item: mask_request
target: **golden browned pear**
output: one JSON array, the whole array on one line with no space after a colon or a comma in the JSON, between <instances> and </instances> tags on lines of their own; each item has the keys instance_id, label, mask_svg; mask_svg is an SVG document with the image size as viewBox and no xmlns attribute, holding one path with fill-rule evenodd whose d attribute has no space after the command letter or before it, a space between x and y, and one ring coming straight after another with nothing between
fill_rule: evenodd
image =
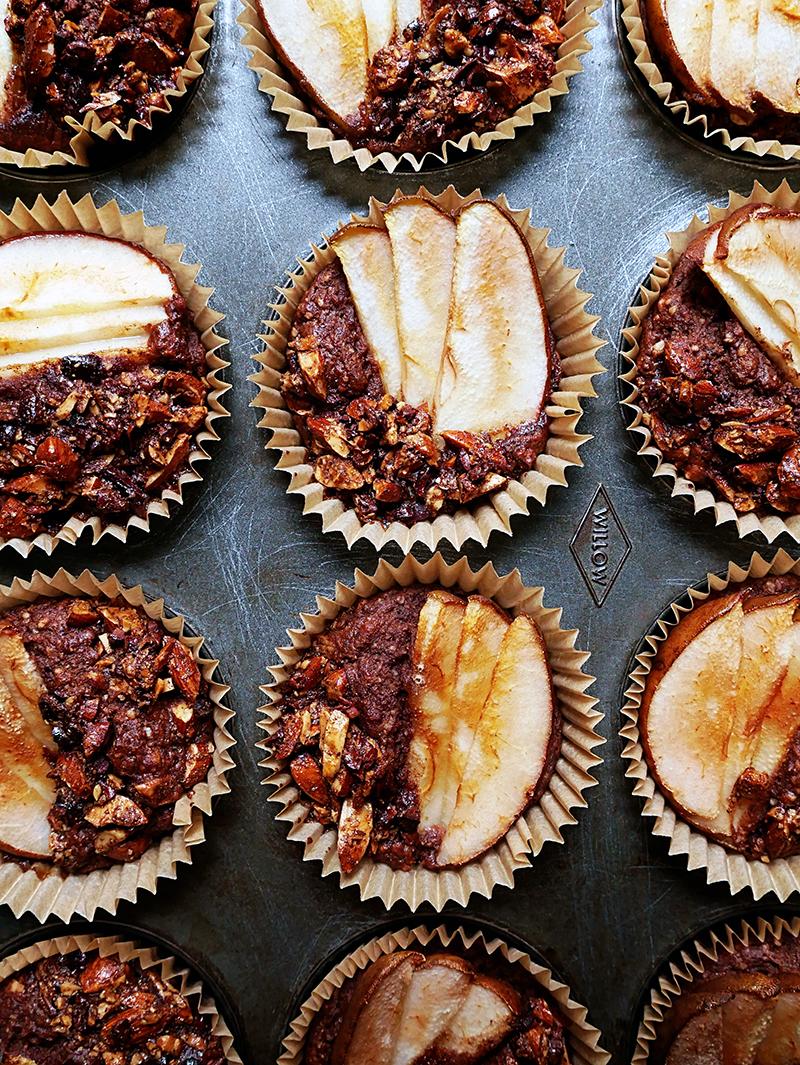
<instances>
[{"instance_id":1,"label":"golden browned pear","mask_svg":"<svg viewBox=\"0 0 800 1065\"><path fill-rule=\"evenodd\" d=\"M489 693L478 726L460 786L454 812L437 855L438 866L457 866L482 853L502 837L538 792L547 768L553 763L551 741L556 726L557 712L545 644L534 621L526 615L520 615L510 625L503 638Z\"/></svg>"},{"instance_id":2,"label":"golden browned pear","mask_svg":"<svg viewBox=\"0 0 800 1065\"><path fill-rule=\"evenodd\" d=\"M285 66L299 86L335 125L346 131L352 125L351 121L367 91L367 31L362 0L259 0L259 8L263 22L281 63Z\"/></svg>"},{"instance_id":3,"label":"golden browned pear","mask_svg":"<svg viewBox=\"0 0 800 1065\"><path fill-rule=\"evenodd\" d=\"M455 260L451 306L441 372L437 386L434 427L437 432L460 431L478 433L536 420L542 410L550 377L551 343L547 314L531 249L515 222L496 203L477 200L461 209L457 217Z\"/></svg>"},{"instance_id":4,"label":"golden browned pear","mask_svg":"<svg viewBox=\"0 0 800 1065\"><path fill-rule=\"evenodd\" d=\"M449 768L450 742L453 726L451 704L457 659L466 607L463 599L450 593L436 590L429 594L420 613L412 656L412 682L409 694L409 706L413 733L408 756L409 779L417 786L420 808L419 835L424 842L438 843L443 833L442 808L451 781Z\"/></svg>"},{"instance_id":5,"label":"golden browned pear","mask_svg":"<svg viewBox=\"0 0 800 1065\"><path fill-rule=\"evenodd\" d=\"M135 245L99 236L81 233L39 233L15 238L0 244L0 372L4 377L18 370L83 353L94 353L106 360L146 352L153 328L168 317L166 307L178 292L173 276L160 262Z\"/></svg>"},{"instance_id":6,"label":"golden browned pear","mask_svg":"<svg viewBox=\"0 0 800 1065\"><path fill-rule=\"evenodd\" d=\"M671 632L655 659L643 698L639 717L641 738L655 779L680 812L712 834L727 837L730 831L730 820L723 791L726 773L725 757L734 722L737 687L742 655L742 591L707 602L688 615L683 625Z\"/></svg>"},{"instance_id":7,"label":"golden browned pear","mask_svg":"<svg viewBox=\"0 0 800 1065\"><path fill-rule=\"evenodd\" d=\"M800 624L795 623L787 639L787 669L781 680L780 688L771 700L764 714L756 737L757 741L747 763L757 772L766 774L770 779L774 778L785 758L792 739L800 724Z\"/></svg>"},{"instance_id":8,"label":"golden browned pear","mask_svg":"<svg viewBox=\"0 0 800 1065\"><path fill-rule=\"evenodd\" d=\"M521 1009L520 996L508 985L491 977L478 975L473 980L462 1006L437 1041L436 1048L447 1056L447 1061L457 1065L463 1065L482 1060L509 1034Z\"/></svg>"},{"instance_id":9,"label":"golden browned pear","mask_svg":"<svg viewBox=\"0 0 800 1065\"><path fill-rule=\"evenodd\" d=\"M395 1037L393 1053L387 1060L387 1065L411 1065L418 1060L449 1026L451 1020L459 1011L468 993L474 974L472 967L462 959L451 954L430 955L424 964L414 970L404 1002L401 1019Z\"/></svg>"},{"instance_id":10,"label":"golden browned pear","mask_svg":"<svg viewBox=\"0 0 800 1065\"><path fill-rule=\"evenodd\" d=\"M721 1006L723 1041L723 1062L728 1063L739 1062L743 1065L752 1065L759 1048L771 1025L777 1002L777 997L765 998L753 993L739 992Z\"/></svg>"},{"instance_id":11,"label":"golden browned pear","mask_svg":"<svg viewBox=\"0 0 800 1065\"><path fill-rule=\"evenodd\" d=\"M395 0L362 0L367 36L367 50L369 61L373 58L375 53L389 44L395 33L396 13L396 7Z\"/></svg>"},{"instance_id":12,"label":"golden browned pear","mask_svg":"<svg viewBox=\"0 0 800 1065\"><path fill-rule=\"evenodd\" d=\"M713 0L713 11L709 58L709 81L724 104L747 120L753 116L753 98L759 4L760 0Z\"/></svg>"},{"instance_id":13,"label":"golden browned pear","mask_svg":"<svg viewBox=\"0 0 800 1065\"><path fill-rule=\"evenodd\" d=\"M677 1035L669 1050L665 1065L727 1065L723 1056L723 1031L721 1011L720 1007L715 1007L692 1017Z\"/></svg>"},{"instance_id":14,"label":"golden browned pear","mask_svg":"<svg viewBox=\"0 0 800 1065\"><path fill-rule=\"evenodd\" d=\"M422 7L421 0L396 0L396 23L395 27L397 35L402 36L404 28L421 17L422 11Z\"/></svg>"},{"instance_id":15,"label":"golden browned pear","mask_svg":"<svg viewBox=\"0 0 800 1065\"><path fill-rule=\"evenodd\" d=\"M5 120L11 115L6 113L10 102L5 88L7 79L15 62L15 51L5 26L5 20L10 14L10 0L0 0L0 120Z\"/></svg>"},{"instance_id":16,"label":"golden browned pear","mask_svg":"<svg viewBox=\"0 0 800 1065\"><path fill-rule=\"evenodd\" d=\"M426 961L424 955L413 951L403 951L383 956L365 970L358 979L339 1032L334 1042L331 1054L331 1065L374 1065L376 1061L387 1062L391 1059L406 996L415 969Z\"/></svg>"},{"instance_id":17,"label":"golden browned pear","mask_svg":"<svg viewBox=\"0 0 800 1065\"><path fill-rule=\"evenodd\" d=\"M58 750L51 731L42 718L39 701L43 686L37 670L20 637L9 629L0 632L0 849L29 858L46 858L50 856L50 829L48 817L56 795L54 783L49 777L51 768L45 753Z\"/></svg>"},{"instance_id":18,"label":"golden browned pear","mask_svg":"<svg viewBox=\"0 0 800 1065\"><path fill-rule=\"evenodd\" d=\"M402 398L414 407L426 403L432 408L441 365L449 314L456 233L456 223L450 215L423 196L402 197L387 206L384 213L390 236L395 277L397 323L403 357Z\"/></svg>"},{"instance_id":19,"label":"golden browned pear","mask_svg":"<svg viewBox=\"0 0 800 1065\"><path fill-rule=\"evenodd\" d=\"M646 0L645 5L648 29L656 47L662 54L683 87L689 99L701 104L712 105L718 102L715 98L711 84L710 57L714 0Z\"/></svg>"},{"instance_id":20,"label":"golden browned pear","mask_svg":"<svg viewBox=\"0 0 800 1065\"><path fill-rule=\"evenodd\" d=\"M741 323L784 373L795 383L800 383L800 215L759 205L747 205L731 215L725 224L709 231L702 264L703 268Z\"/></svg>"},{"instance_id":21,"label":"golden browned pear","mask_svg":"<svg viewBox=\"0 0 800 1065\"><path fill-rule=\"evenodd\" d=\"M757 1052L754 1065L784 1065L788 1062L800 1061L800 993L793 991L779 993L769 1028ZM784 976L796 976L796 974L780 974Z\"/></svg>"},{"instance_id":22,"label":"golden browned pear","mask_svg":"<svg viewBox=\"0 0 800 1065\"><path fill-rule=\"evenodd\" d=\"M459 785L463 776L483 709L490 690L494 670L504 635L510 624L508 617L496 604L480 595L469 596L464 617L456 663L451 702L451 731L447 772L434 780L434 788L441 793L441 826L449 824L455 808Z\"/></svg>"},{"instance_id":23,"label":"golden browned pear","mask_svg":"<svg viewBox=\"0 0 800 1065\"><path fill-rule=\"evenodd\" d=\"M758 93L779 111L794 115L800 114L800 3L796 0L759 0L756 56L755 67L755 87Z\"/></svg>"},{"instance_id":24,"label":"golden browned pear","mask_svg":"<svg viewBox=\"0 0 800 1065\"><path fill-rule=\"evenodd\" d=\"M401 354L397 323L394 275L390 239L387 231L380 227L351 222L335 233L331 239L331 243L343 267L363 332L380 369L385 391L395 397L401 396Z\"/></svg>"}]
</instances>

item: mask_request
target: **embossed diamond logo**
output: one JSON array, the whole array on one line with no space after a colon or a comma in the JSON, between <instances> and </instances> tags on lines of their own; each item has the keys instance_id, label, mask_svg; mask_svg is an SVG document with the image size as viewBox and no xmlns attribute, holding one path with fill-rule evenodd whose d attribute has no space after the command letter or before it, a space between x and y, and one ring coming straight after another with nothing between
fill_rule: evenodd
<instances>
[{"instance_id":1,"label":"embossed diamond logo","mask_svg":"<svg viewBox=\"0 0 800 1065\"><path fill-rule=\"evenodd\" d=\"M602 484L598 484L595 494L570 543L570 548L596 606L602 605L631 550L631 543L612 505L607 492Z\"/></svg>"}]
</instances>

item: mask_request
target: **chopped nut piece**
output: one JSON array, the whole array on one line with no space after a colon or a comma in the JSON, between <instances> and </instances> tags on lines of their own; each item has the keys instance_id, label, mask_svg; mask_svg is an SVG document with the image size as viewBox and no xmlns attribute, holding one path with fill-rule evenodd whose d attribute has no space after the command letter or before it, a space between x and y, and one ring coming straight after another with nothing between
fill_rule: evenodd
<instances>
[{"instance_id":1,"label":"chopped nut piece","mask_svg":"<svg viewBox=\"0 0 800 1065\"><path fill-rule=\"evenodd\" d=\"M120 825L126 827L136 827L146 824L148 819L139 806L130 799L121 795L115 795L109 802L102 806L89 809L85 815L87 821L99 828L109 825Z\"/></svg>"},{"instance_id":2,"label":"chopped nut piece","mask_svg":"<svg viewBox=\"0 0 800 1065\"><path fill-rule=\"evenodd\" d=\"M343 801L338 827L338 840L337 847L340 863L344 872L348 874L352 872L364 856L369 845L373 824L372 803L364 802L358 805L349 797Z\"/></svg>"},{"instance_id":3,"label":"chopped nut piece","mask_svg":"<svg viewBox=\"0 0 800 1065\"><path fill-rule=\"evenodd\" d=\"M322 753L322 770L324 778L328 781L332 780L338 772L340 767L349 725L349 718L341 710L334 708L326 715L325 726L320 735L320 749Z\"/></svg>"}]
</instances>

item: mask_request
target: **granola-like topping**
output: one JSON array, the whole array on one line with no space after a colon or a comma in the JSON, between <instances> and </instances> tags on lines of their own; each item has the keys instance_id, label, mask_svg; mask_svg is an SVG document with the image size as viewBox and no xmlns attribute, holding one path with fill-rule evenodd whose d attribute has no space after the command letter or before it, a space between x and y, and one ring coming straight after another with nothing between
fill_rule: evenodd
<instances>
[{"instance_id":1,"label":"granola-like topping","mask_svg":"<svg viewBox=\"0 0 800 1065\"><path fill-rule=\"evenodd\" d=\"M83 953L77 950L65 955L54 955L23 968L0 984L0 1059L10 1065L60 1065L65 1062L79 1062L96 1065L144 1065L147 1061L163 1065L223 1065L225 1058L219 1038L211 1030L210 1018L199 1016L195 1007L172 985L164 981L152 967L144 971L136 958L126 962L115 956L101 957L97 951Z\"/></svg>"}]
</instances>

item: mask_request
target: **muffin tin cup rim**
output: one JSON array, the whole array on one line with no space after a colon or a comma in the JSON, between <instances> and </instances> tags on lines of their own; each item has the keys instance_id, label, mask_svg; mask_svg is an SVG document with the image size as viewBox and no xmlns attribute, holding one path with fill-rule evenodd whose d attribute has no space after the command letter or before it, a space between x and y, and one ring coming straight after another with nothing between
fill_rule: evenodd
<instances>
[{"instance_id":1,"label":"muffin tin cup rim","mask_svg":"<svg viewBox=\"0 0 800 1065\"><path fill-rule=\"evenodd\" d=\"M765 862L747 857L711 839L680 816L659 788L647 764L640 738L638 716L646 681L659 646L679 621L712 594L753 577L790 574L800 575L800 561L780 548L770 561L755 550L745 568L730 560L725 575L708 572L704 579L690 585L661 612L639 642L632 656L621 711L626 721L619 733L625 742L621 757L629 763L624 774L631 780L633 795L644 800L641 817L656 819L651 831L654 835L669 838L669 855L687 855L688 870L705 870L707 883L726 882L733 896L747 887L756 902L769 892L773 892L781 903L800 892L800 855ZM682 605L679 601L688 595L691 605Z\"/></svg>"},{"instance_id":2,"label":"muffin tin cup rim","mask_svg":"<svg viewBox=\"0 0 800 1065\"><path fill-rule=\"evenodd\" d=\"M214 289L198 285L195 280L202 265L185 263L182 258L186 245L166 243L166 226L146 225L141 210L122 214L115 198L98 208L90 192L74 202L65 190L51 203L40 194L30 209L18 198L10 212L0 212L0 242L11 237L28 233L77 231L117 238L139 246L168 267L191 311L206 353L206 379L211 387L207 399L208 410L202 428L194 432L192 449L187 458L188 469L180 476L176 489L165 490L149 503L145 517L131 515L124 525L112 522L106 523L97 515L84 519L73 516L55 533L40 532L36 536L0 539L0 548L11 547L25 558L37 547L49 556L59 543L74 545L88 528L91 532L93 545L106 535L125 542L132 528L150 532L152 517L170 517L171 505L182 505L185 486L203 480L195 468L197 463L212 458L206 446L220 440L214 422L231 416L220 400L232 386L216 375L230 365L218 353L229 341L214 331L225 316L207 305Z\"/></svg>"},{"instance_id":3,"label":"muffin tin cup rim","mask_svg":"<svg viewBox=\"0 0 800 1065\"><path fill-rule=\"evenodd\" d=\"M554 332L561 355L563 376L546 409L551 418L549 437L532 470L509 482L508 487L476 501L472 507L409 526L394 521L386 527L377 521L362 523L352 508L335 498L326 498L323 486L316 481L304 446L280 391L280 378L285 365L285 350L296 305L319 271L336 257L325 233L319 245L311 243L311 257L297 259L298 267L288 271L289 284L277 288L277 298L269 305L274 317L264 322L269 332L261 337L267 348L253 358L262 368L249 378L260 390L251 405L263 411L259 426L273 430L267 449L281 452L276 468L287 472L291 480L287 492L304 496L303 513L321 516L323 532L341 532L350 548L358 541L368 541L378 551L395 542L405 554L417 543L433 551L444 540L460 550L469 539L486 546L493 531L512 535L512 517L527 513L532 499L545 506L548 491L554 486L568 487L565 470L583 464L577 450L592 437L576 431L583 412L582 399L597 397L591 378L606 371L595 355L606 343L592 332L600 319L584 310L592 296L576 287L581 272L564 265L565 248L552 248L546 243L550 230L530 227L530 210L512 211L503 194L493 200L515 219L533 252L550 319L559 318ZM415 192L450 211L482 197L480 188L463 197L451 185L439 195L433 195L423 186ZM384 226L381 201L371 196L367 215L351 214L350 220Z\"/></svg>"},{"instance_id":4,"label":"muffin tin cup rim","mask_svg":"<svg viewBox=\"0 0 800 1065\"><path fill-rule=\"evenodd\" d=\"M620 394L619 402L629 420L626 430L642 441L634 445L638 454L654 461L651 477L672 480L671 494L673 498L684 497L692 504L695 515L707 510L713 510L716 525L735 522L740 539L755 534L762 536L771 544L781 533L800 543L800 514L782 516L777 512L759 514L755 512L738 514L730 503L715 496L710 489L697 486L680 472L674 464L665 460L644 420L644 412L637 402L639 394L635 382L642 325L668 283L677 262L692 239L705 228L720 221L745 204L763 202L800 212L800 193L795 193L785 177L773 193L756 180L749 195L741 195L729 189L727 206L707 205L709 220L704 222L696 213L685 230L666 232L669 248L656 256L654 265L638 288L637 298L626 310L626 323L622 329L619 349L620 363L626 369L618 375Z\"/></svg>"},{"instance_id":5,"label":"muffin tin cup rim","mask_svg":"<svg viewBox=\"0 0 800 1065\"><path fill-rule=\"evenodd\" d=\"M77 915L91 920L98 909L113 914L121 901L135 901L139 891L155 892L160 877L176 878L178 864L192 864L191 848L205 840L204 816L211 816L213 799L230 791L226 776L235 764L229 750L236 742L227 727L236 714L223 701L231 688L213 677L220 662L203 656L203 636L190 636L185 632L183 614L167 615L164 598L148 599L140 585L128 587L114 573L102 580L86 569L76 577L61 567L52 578L36 570L28 581L16 576L9 586L0 585L0 612L32 601L41 595L53 598L67 595L113 597L120 596L158 621L189 650L208 684L214 719L214 752L212 764L205 779L177 801L173 816L175 831L157 841L133 862L113 864L110 868L89 873L61 875L55 865L41 877L35 868L23 870L12 861L0 861L0 901L10 906L16 917L29 912L42 923L54 915L64 922Z\"/></svg>"}]
</instances>

